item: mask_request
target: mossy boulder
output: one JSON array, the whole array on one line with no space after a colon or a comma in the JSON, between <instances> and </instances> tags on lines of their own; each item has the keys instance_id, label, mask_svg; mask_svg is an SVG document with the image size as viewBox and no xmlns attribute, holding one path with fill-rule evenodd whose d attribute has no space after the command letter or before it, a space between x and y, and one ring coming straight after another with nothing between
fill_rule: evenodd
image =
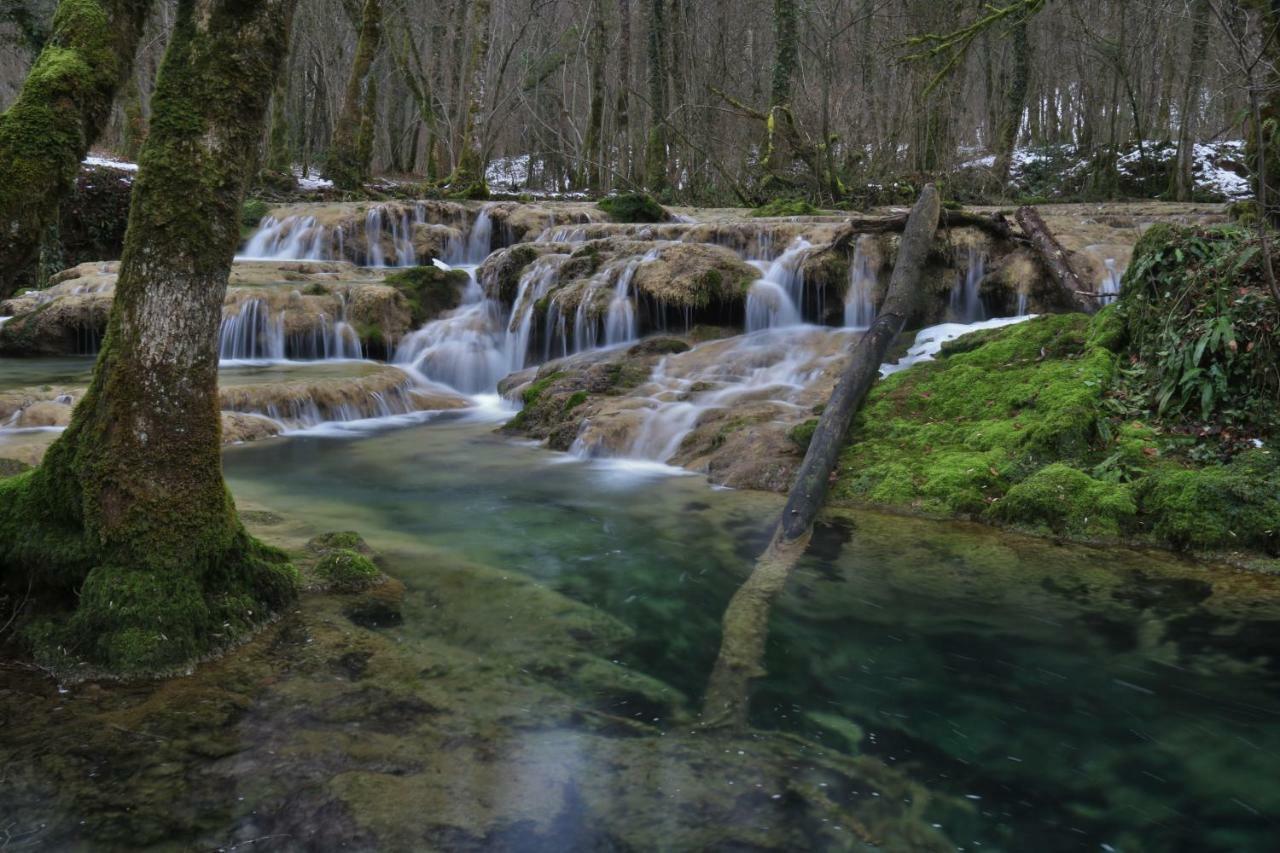
<instances>
[{"instance_id":1,"label":"mossy boulder","mask_svg":"<svg viewBox=\"0 0 1280 853\"><path fill-rule=\"evenodd\" d=\"M636 291L668 306L698 310L718 306L731 306L744 303L749 286L760 276L759 270L741 260L735 252L720 246L690 243L676 243L662 246L653 258L638 267L633 281Z\"/></svg>"},{"instance_id":2,"label":"mossy boulder","mask_svg":"<svg viewBox=\"0 0 1280 853\"><path fill-rule=\"evenodd\" d=\"M342 592L356 592L378 584L382 574L372 560L357 551L346 548L333 548L326 551L317 562L313 570L316 577L329 588Z\"/></svg>"},{"instance_id":3,"label":"mossy boulder","mask_svg":"<svg viewBox=\"0 0 1280 853\"><path fill-rule=\"evenodd\" d=\"M612 221L620 223L655 223L669 221L671 217L667 210L650 196L644 193L632 192L608 197L599 201L597 206L608 215Z\"/></svg>"},{"instance_id":4,"label":"mossy boulder","mask_svg":"<svg viewBox=\"0 0 1280 853\"><path fill-rule=\"evenodd\" d=\"M387 276L386 283L403 295L408 305L412 321L417 327L462 303L462 294L469 282L467 274L460 270L444 270L432 265L411 268Z\"/></svg>"},{"instance_id":5,"label":"mossy boulder","mask_svg":"<svg viewBox=\"0 0 1280 853\"><path fill-rule=\"evenodd\" d=\"M1239 455L1230 463L1194 468L1164 465L1138 483L1137 489L1142 517L1157 537L1180 548L1201 551L1215 550L1257 549L1273 555L1280 554L1280 456L1275 451L1261 449Z\"/></svg>"},{"instance_id":6,"label":"mossy boulder","mask_svg":"<svg viewBox=\"0 0 1280 853\"><path fill-rule=\"evenodd\" d=\"M749 216L756 217L790 217L819 215L821 211L805 200L800 198L776 198L750 211Z\"/></svg>"}]
</instances>

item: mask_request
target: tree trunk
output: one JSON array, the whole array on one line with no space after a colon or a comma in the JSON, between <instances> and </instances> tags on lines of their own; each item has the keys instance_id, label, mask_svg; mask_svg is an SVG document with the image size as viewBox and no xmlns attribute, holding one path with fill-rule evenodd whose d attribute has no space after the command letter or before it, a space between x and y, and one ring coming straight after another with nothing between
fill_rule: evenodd
<instances>
[{"instance_id":1,"label":"tree trunk","mask_svg":"<svg viewBox=\"0 0 1280 853\"><path fill-rule=\"evenodd\" d=\"M474 37L473 47L468 60L469 82L463 126L463 148L457 172L451 182L465 190L485 183L485 160L487 81L487 69L490 44L491 0L474 0L473 15L471 27Z\"/></svg>"},{"instance_id":2,"label":"tree trunk","mask_svg":"<svg viewBox=\"0 0 1280 853\"><path fill-rule=\"evenodd\" d=\"M619 88L616 109L616 130L618 167L613 184L617 187L620 183L634 181L636 171L630 134L629 117L629 101L631 85L631 21L630 0L618 0L620 34L618 54L619 74Z\"/></svg>"},{"instance_id":3,"label":"tree trunk","mask_svg":"<svg viewBox=\"0 0 1280 853\"><path fill-rule=\"evenodd\" d=\"M1024 16L1012 29L1012 69L1009 78L1004 112L998 130L998 147L995 169L997 179L1002 190L1008 181L1013 157L1026 104L1029 81L1029 54L1028 21Z\"/></svg>"},{"instance_id":4,"label":"tree trunk","mask_svg":"<svg viewBox=\"0 0 1280 853\"><path fill-rule=\"evenodd\" d=\"M650 112L650 124L646 148L645 168L647 189L656 192L663 192L667 187L667 148L665 122L668 109L667 94L667 44L668 34L666 22L665 0L650 0L649 7L648 49Z\"/></svg>"},{"instance_id":5,"label":"tree trunk","mask_svg":"<svg viewBox=\"0 0 1280 853\"><path fill-rule=\"evenodd\" d=\"M605 70L606 34L603 11L603 0L593 0L591 12L592 17L589 48L589 62L591 89L587 130L584 143L583 165L580 171L585 176L585 182L592 193L599 193L603 184L603 153L602 149L605 93Z\"/></svg>"},{"instance_id":6,"label":"tree trunk","mask_svg":"<svg viewBox=\"0 0 1280 853\"><path fill-rule=\"evenodd\" d=\"M0 117L0 299L11 295L36 259L43 234L56 221L59 205L70 192L80 164L107 121L117 91L129 73L150 5L150 0L81 0L59 3L48 40L32 68L15 102Z\"/></svg>"},{"instance_id":7,"label":"tree trunk","mask_svg":"<svg viewBox=\"0 0 1280 853\"><path fill-rule=\"evenodd\" d=\"M1210 8L1209 0L1196 0L1194 8L1188 71L1179 111L1179 130L1177 150L1169 194L1173 200L1183 202L1190 201L1194 187L1193 171L1195 135L1199 110L1198 103L1203 83L1203 68L1208 45Z\"/></svg>"},{"instance_id":8,"label":"tree trunk","mask_svg":"<svg viewBox=\"0 0 1280 853\"><path fill-rule=\"evenodd\" d=\"M362 146L362 136L364 123L373 119L368 114L367 79L380 45L382 30L381 0L365 0L363 7L355 55L345 91L341 111L334 126L325 171L326 176L340 189L351 190L359 188L369 177L370 163Z\"/></svg>"},{"instance_id":9,"label":"tree trunk","mask_svg":"<svg viewBox=\"0 0 1280 853\"><path fill-rule=\"evenodd\" d=\"M751 680L764 675L763 657L771 605L809 542L814 520L824 501L835 464L853 420L877 378L885 354L909 322L915 321L922 309L920 278L938 226L941 207L937 191L929 184L916 203L906 227L886 299L871 327L860 337L822 415L768 548L758 559L751 575L735 594L724 614L722 645L708 685L703 712L704 725L740 727L746 724Z\"/></svg>"},{"instance_id":10,"label":"tree trunk","mask_svg":"<svg viewBox=\"0 0 1280 853\"><path fill-rule=\"evenodd\" d=\"M775 57L772 72L768 118L766 125L765 156L767 178L777 174L785 163L779 144L779 124L782 120L782 112L790 108L792 81L798 54L796 0L774 0Z\"/></svg>"},{"instance_id":11,"label":"tree trunk","mask_svg":"<svg viewBox=\"0 0 1280 853\"><path fill-rule=\"evenodd\" d=\"M287 83L288 78L286 73L281 73L276 82L271 102L271 119L268 142L268 154L265 172L271 181L291 188L294 182L288 136L288 124L286 116Z\"/></svg>"},{"instance_id":12,"label":"tree trunk","mask_svg":"<svg viewBox=\"0 0 1280 853\"><path fill-rule=\"evenodd\" d=\"M239 239L240 208L263 128L267 100L286 53L290 19L296 0L182 0L153 101L153 121L133 190L129 226L106 337L90 385L67 428L35 471L0 482L0 568L6 581L31 582L77 608L56 643L89 660L121 672L158 672L182 666L245 633L293 596L293 571L282 554L253 541L242 528L221 472L217 337L232 257Z\"/></svg>"},{"instance_id":13,"label":"tree trunk","mask_svg":"<svg viewBox=\"0 0 1280 853\"><path fill-rule=\"evenodd\" d=\"M1087 285L1072 268L1066 251L1057 240L1034 208L1025 206L1018 209L1016 219L1038 255L1044 267L1059 287L1063 308L1071 308L1088 313L1096 313L1099 304L1089 295L1095 289Z\"/></svg>"}]
</instances>

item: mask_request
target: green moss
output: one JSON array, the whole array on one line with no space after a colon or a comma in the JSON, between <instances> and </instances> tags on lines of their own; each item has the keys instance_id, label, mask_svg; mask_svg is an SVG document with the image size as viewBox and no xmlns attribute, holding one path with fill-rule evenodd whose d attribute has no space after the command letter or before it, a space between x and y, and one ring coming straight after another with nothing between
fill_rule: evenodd
<instances>
[{"instance_id":1,"label":"green moss","mask_svg":"<svg viewBox=\"0 0 1280 853\"><path fill-rule=\"evenodd\" d=\"M461 303L462 293L469 281L466 273L460 270L443 270L433 265L410 268L387 276L384 283L393 287L405 297L414 325L419 326L448 310L455 308Z\"/></svg>"},{"instance_id":2,"label":"green moss","mask_svg":"<svg viewBox=\"0 0 1280 853\"><path fill-rule=\"evenodd\" d=\"M31 469L31 466L24 462L13 459L0 457L0 478L12 477Z\"/></svg>"},{"instance_id":3,"label":"green moss","mask_svg":"<svg viewBox=\"0 0 1280 853\"><path fill-rule=\"evenodd\" d=\"M315 575L332 589L344 592L356 592L377 584L381 577L381 573L373 562L367 557L349 548L334 548L325 552L317 562L314 569Z\"/></svg>"},{"instance_id":4,"label":"green moss","mask_svg":"<svg viewBox=\"0 0 1280 853\"><path fill-rule=\"evenodd\" d=\"M1118 536L1130 523L1137 511L1127 486L1097 480L1081 471L1061 463L1055 463L1044 467L1010 489L1005 497L991 506L987 513L988 517L1006 523L1035 527L1045 527L1057 533L1093 536Z\"/></svg>"},{"instance_id":5,"label":"green moss","mask_svg":"<svg viewBox=\"0 0 1280 853\"><path fill-rule=\"evenodd\" d=\"M334 531L317 535L307 542L306 548L313 553L322 553L331 549L344 549L353 550L364 555L372 555L373 551L358 533L354 531Z\"/></svg>"},{"instance_id":6,"label":"green moss","mask_svg":"<svg viewBox=\"0 0 1280 853\"><path fill-rule=\"evenodd\" d=\"M795 426L788 431L788 438L802 450L807 450L811 442L814 433L819 422L818 418L812 418Z\"/></svg>"},{"instance_id":7,"label":"green moss","mask_svg":"<svg viewBox=\"0 0 1280 853\"><path fill-rule=\"evenodd\" d=\"M525 406L531 406L535 404L546 389L559 378L564 375L562 371L556 371L537 379L526 388L522 394L522 399Z\"/></svg>"},{"instance_id":8,"label":"green moss","mask_svg":"<svg viewBox=\"0 0 1280 853\"><path fill-rule=\"evenodd\" d=\"M259 199L246 199L241 208L241 223L242 233L250 232L259 225L270 209L270 205L266 202Z\"/></svg>"},{"instance_id":9,"label":"green moss","mask_svg":"<svg viewBox=\"0 0 1280 853\"><path fill-rule=\"evenodd\" d=\"M1229 464L1208 466L1197 470L1170 465L1161 467L1139 483L1137 489L1141 515L1156 536L1180 548L1201 550L1220 549L1259 549L1275 555L1280 552L1280 459L1275 452L1260 450L1242 454Z\"/></svg>"},{"instance_id":10,"label":"green moss","mask_svg":"<svg viewBox=\"0 0 1280 853\"><path fill-rule=\"evenodd\" d=\"M1117 305L1113 304L1105 307L1095 315L1089 325L1086 341L1087 347L1098 347L1119 353L1127 341L1127 330L1124 317Z\"/></svg>"},{"instance_id":11,"label":"green moss","mask_svg":"<svg viewBox=\"0 0 1280 853\"><path fill-rule=\"evenodd\" d=\"M587 401L589 394L582 389L571 394L564 404L563 411L566 413L570 412Z\"/></svg>"},{"instance_id":12,"label":"green moss","mask_svg":"<svg viewBox=\"0 0 1280 853\"><path fill-rule=\"evenodd\" d=\"M748 214L753 217L781 217L812 216L820 213L820 211L804 199L796 198L776 198L753 210Z\"/></svg>"},{"instance_id":13,"label":"green moss","mask_svg":"<svg viewBox=\"0 0 1280 853\"><path fill-rule=\"evenodd\" d=\"M654 223L667 221L670 217L667 211L648 194L633 192L608 197L599 201L597 206L609 216L612 221L622 223Z\"/></svg>"}]
</instances>

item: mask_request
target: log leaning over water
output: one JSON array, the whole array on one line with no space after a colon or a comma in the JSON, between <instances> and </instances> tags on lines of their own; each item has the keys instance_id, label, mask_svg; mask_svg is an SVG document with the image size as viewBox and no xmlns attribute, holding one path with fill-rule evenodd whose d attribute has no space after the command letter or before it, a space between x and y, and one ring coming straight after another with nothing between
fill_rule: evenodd
<instances>
[{"instance_id":1,"label":"log leaning over water","mask_svg":"<svg viewBox=\"0 0 1280 853\"><path fill-rule=\"evenodd\" d=\"M998 212L988 216L969 212L943 210L940 214L940 226L946 228L970 227L983 232L994 239L1003 240L1014 240L1018 237L1006 218ZM844 226L835 241L835 245L845 245L857 234L878 234L905 231L910 214L898 214L889 216L854 217L845 220Z\"/></svg>"},{"instance_id":2,"label":"log leaning over water","mask_svg":"<svg viewBox=\"0 0 1280 853\"><path fill-rule=\"evenodd\" d=\"M1024 206L1018 209L1015 218L1053 280L1061 290L1064 303L1086 313L1096 313L1100 303L1091 294L1094 288L1083 281L1072 267L1066 251L1053 235L1034 207Z\"/></svg>"},{"instance_id":3,"label":"log leaning over water","mask_svg":"<svg viewBox=\"0 0 1280 853\"><path fill-rule=\"evenodd\" d=\"M808 545L816 515L822 507L839 454L851 424L876 379L885 354L907 324L919 316L923 300L919 282L940 220L940 203L936 189L931 185L925 188L906 222L898 257L884 304L872 325L855 343L850 359L823 412L769 545L757 560L752 573L734 595L723 617L721 648L708 685L703 708L704 726L743 726L746 722L751 679L764 675L763 656L771 604L785 584L788 575Z\"/></svg>"}]
</instances>

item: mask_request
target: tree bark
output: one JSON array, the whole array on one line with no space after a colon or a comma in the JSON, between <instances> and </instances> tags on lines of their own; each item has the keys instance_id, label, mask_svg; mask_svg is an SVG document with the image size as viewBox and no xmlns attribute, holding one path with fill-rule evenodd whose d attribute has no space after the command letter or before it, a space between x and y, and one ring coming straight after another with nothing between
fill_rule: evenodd
<instances>
[{"instance_id":1,"label":"tree bark","mask_svg":"<svg viewBox=\"0 0 1280 853\"><path fill-rule=\"evenodd\" d=\"M855 344L848 363L823 412L771 540L746 582L736 592L724 614L721 649L708 684L703 711L703 725L740 727L746 724L751 680L764 675L763 660L770 608L811 538L813 523L824 501L835 464L853 420L877 378L885 354L904 328L922 313L920 278L938 226L941 207L937 191L929 184L915 205L905 229L887 296L874 322Z\"/></svg>"},{"instance_id":2,"label":"tree bark","mask_svg":"<svg viewBox=\"0 0 1280 853\"><path fill-rule=\"evenodd\" d=\"M616 171L613 183L615 187L634 180L636 171L630 134L629 117L629 104L631 85L631 13L629 0L618 0L619 24L620 29L618 54L619 76L619 85L616 109L616 130L618 167Z\"/></svg>"},{"instance_id":3,"label":"tree bark","mask_svg":"<svg viewBox=\"0 0 1280 853\"><path fill-rule=\"evenodd\" d=\"M646 147L645 167L647 188L657 193L667 189L667 146L665 122L668 108L667 93L667 49L668 29L666 23L665 0L649 0L648 54L649 74L650 123Z\"/></svg>"},{"instance_id":4,"label":"tree bark","mask_svg":"<svg viewBox=\"0 0 1280 853\"><path fill-rule=\"evenodd\" d=\"M1024 233L1037 253L1043 265L1060 289L1064 303L1086 313L1095 313L1099 307L1095 299L1088 295L1094 291L1093 287L1086 284L1072 268L1066 251L1057 240L1034 208L1025 206L1018 209L1016 218Z\"/></svg>"},{"instance_id":5,"label":"tree bark","mask_svg":"<svg viewBox=\"0 0 1280 853\"><path fill-rule=\"evenodd\" d=\"M71 191L80 163L108 120L115 94L129 73L152 0L80 0L60 3L52 25L52 31L13 105L0 116L0 299L11 295L38 255L42 235L55 222L60 203Z\"/></svg>"},{"instance_id":6,"label":"tree bark","mask_svg":"<svg viewBox=\"0 0 1280 853\"><path fill-rule=\"evenodd\" d=\"M341 111L334 126L325 172L337 188L347 190L357 189L368 179L370 164L366 151L362 149L362 137L365 123L374 120L368 113L369 101L367 90L369 73L380 46L382 31L382 15L381 0L365 0L363 7L355 55L345 91Z\"/></svg>"},{"instance_id":7,"label":"tree bark","mask_svg":"<svg viewBox=\"0 0 1280 853\"><path fill-rule=\"evenodd\" d=\"M580 170L591 193L599 193L603 184L603 165L604 157L602 147L604 117L605 87L605 68L606 34L603 11L603 0L592 0L589 45L589 64L591 88L587 130L583 146L583 162Z\"/></svg>"},{"instance_id":8,"label":"tree bark","mask_svg":"<svg viewBox=\"0 0 1280 853\"><path fill-rule=\"evenodd\" d=\"M463 148L457 172L451 182L464 190L485 183L485 164L484 159L486 126L485 111L487 96L487 69L490 44L491 0L474 0L471 28L475 39L468 61L468 88L463 126Z\"/></svg>"},{"instance_id":9,"label":"tree bark","mask_svg":"<svg viewBox=\"0 0 1280 853\"><path fill-rule=\"evenodd\" d=\"M998 130L998 149L995 168L997 178L1002 189L1007 183L1026 105L1030 74L1029 55L1028 18L1024 16L1014 26L1012 34L1012 70L1008 79L1007 98L1004 105L1005 109Z\"/></svg>"},{"instance_id":10,"label":"tree bark","mask_svg":"<svg viewBox=\"0 0 1280 853\"><path fill-rule=\"evenodd\" d=\"M971 227L982 231L993 238L1001 240L1015 240L1017 236L1005 218L1000 214L994 214L990 217L962 211L942 210L940 217L940 226L946 228ZM910 214L879 217L856 217L847 219L835 242L842 245L848 243L855 235L899 232L904 231L910 219Z\"/></svg>"},{"instance_id":11,"label":"tree bark","mask_svg":"<svg viewBox=\"0 0 1280 853\"><path fill-rule=\"evenodd\" d=\"M153 101L153 121L133 190L129 226L106 337L90 385L67 428L35 471L0 482L0 577L63 595L76 609L55 642L90 661L120 672L159 672L182 666L249 630L293 596L293 571L282 554L252 540L241 526L221 472L217 337L246 184L251 176L270 92L286 53L290 19L296 0L182 0Z\"/></svg>"}]
</instances>

